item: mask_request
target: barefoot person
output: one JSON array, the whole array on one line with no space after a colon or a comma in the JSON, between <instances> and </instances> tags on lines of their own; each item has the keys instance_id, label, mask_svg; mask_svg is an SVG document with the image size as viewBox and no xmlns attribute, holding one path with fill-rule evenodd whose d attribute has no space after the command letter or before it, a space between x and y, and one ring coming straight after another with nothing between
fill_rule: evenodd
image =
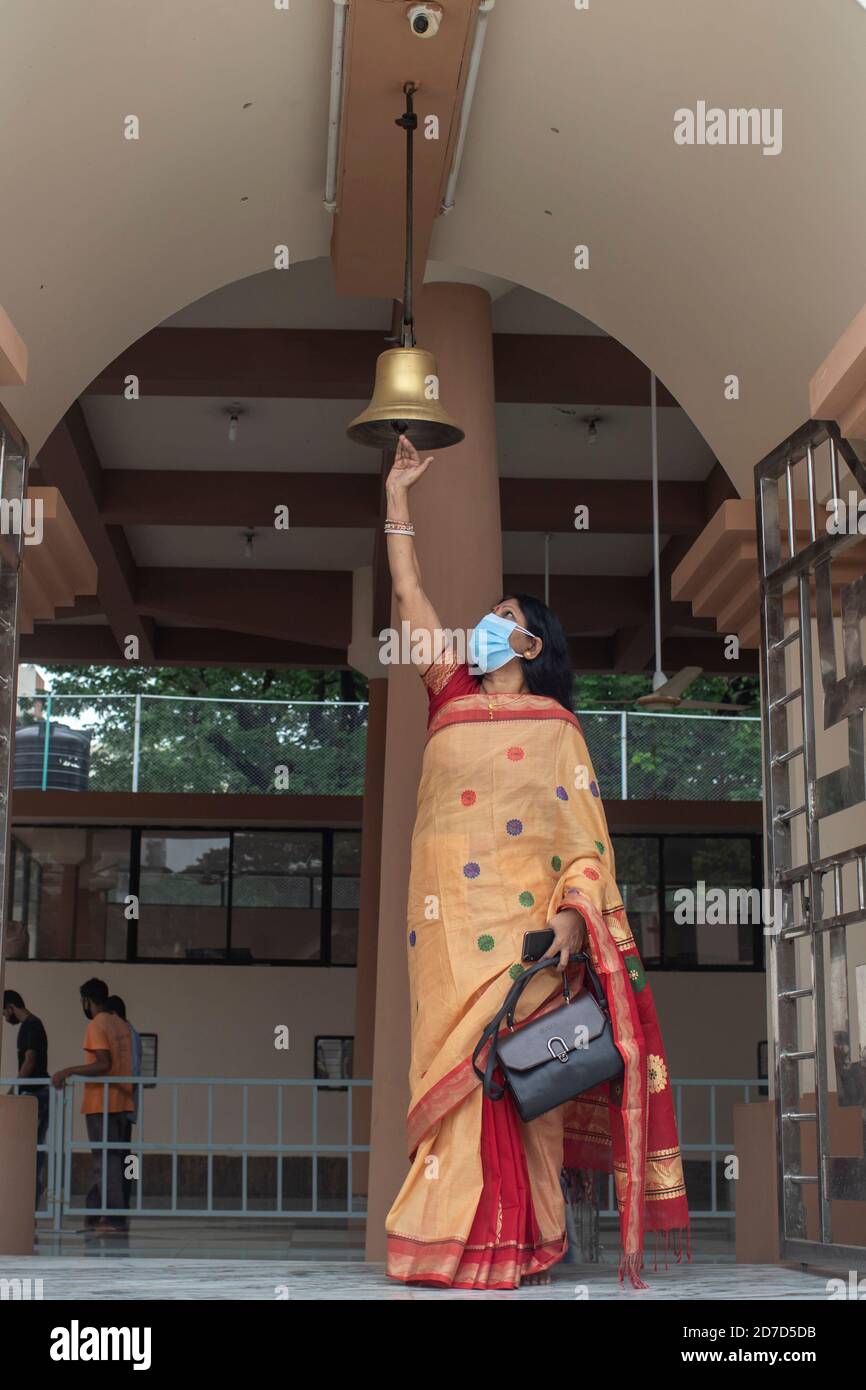
<instances>
[{"instance_id":1,"label":"barefoot person","mask_svg":"<svg viewBox=\"0 0 866 1390\"><path fill-rule=\"evenodd\" d=\"M408 1134L410 1170L387 1218L387 1274L398 1281L461 1288L513 1288L528 1282L549 1282L549 1270L566 1252L561 1167L614 1171L622 1240L619 1275L641 1288L645 1229L674 1236L678 1256L688 1211L666 1062L650 991L615 881L614 857L600 795L579 722L571 709L573 676L562 626L547 606L524 594L497 601L474 629L465 662L422 588L409 511L409 492L430 466L402 436L387 484L387 546L394 591L429 698L429 721L413 839L407 924L412 1040ZM556 968L539 971L523 991L517 1022L559 1005L563 970L578 989L584 967L568 964L571 954L585 948L603 984L625 1073L618 1083L606 1083L525 1125L507 1095L497 1103L485 1097L471 1062L475 1044L525 967L520 956L525 932L552 927Z\"/></svg>"}]
</instances>

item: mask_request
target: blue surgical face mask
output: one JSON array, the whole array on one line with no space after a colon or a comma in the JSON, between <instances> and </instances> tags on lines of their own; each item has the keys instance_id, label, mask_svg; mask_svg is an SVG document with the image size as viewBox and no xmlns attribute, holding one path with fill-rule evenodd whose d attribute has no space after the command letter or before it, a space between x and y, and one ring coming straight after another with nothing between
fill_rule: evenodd
<instances>
[{"instance_id":1,"label":"blue surgical face mask","mask_svg":"<svg viewBox=\"0 0 866 1390\"><path fill-rule=\"evenodd\" d=\"M468 651L470 662L470 669L473 675L483 675L497 670L519 654L511 647L509 638L514 631L518 631L530 637L535 635L513 621L491 612L483 617L472 631L469 638Z\"/></svg>"}]
</instances>

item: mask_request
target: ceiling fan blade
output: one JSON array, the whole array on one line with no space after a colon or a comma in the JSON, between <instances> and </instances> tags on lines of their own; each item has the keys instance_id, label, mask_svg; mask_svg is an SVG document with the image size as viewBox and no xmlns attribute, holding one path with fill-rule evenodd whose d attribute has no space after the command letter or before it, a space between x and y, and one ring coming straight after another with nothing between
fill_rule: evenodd
<instances>
[{"instance_id":1,"label":"ceiling fan blade","mask_svg":"<svg viewBox=\"0 0 866 1390\"><path fill-rule=\"evenodd\" d=\"M683 668L673 676L662 686L652 693L662 698L678 698L701 674L703 668L695 666L688 666Z\"/></svg>"}]
</instances>

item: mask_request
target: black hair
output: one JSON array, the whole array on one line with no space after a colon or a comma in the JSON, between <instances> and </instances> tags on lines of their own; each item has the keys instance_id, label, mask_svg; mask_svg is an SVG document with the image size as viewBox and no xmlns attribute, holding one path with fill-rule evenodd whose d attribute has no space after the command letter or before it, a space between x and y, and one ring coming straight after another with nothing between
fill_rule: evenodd
<instances>
[{"instance_id":1,"label":"black hair","mask_svg":"<svg viewBox=\"0 0 866 1390\"><path fill-rule=\"evenodd\" d=\"M21 1009L26 1008L23 998L17 991L9 989L4 991L3 1004L3 1008L13 1007Z\"/></svg>"},{"instance_id":2,"label":"black hair","mask_svg":"<svg viewBox=\"0 0 866 1390\"><path fill-rule=\"evenodd\" d=\"M126 1021L126 1009L124 1001L120 996L112 995L107 999L107 1006L109 1010Z\"/></svg>"},{"instance_id":3,"label":"black hair","mask_svg":"<svg viewBox=\"0 0 866 1390\"><path fill-rule=\"evenodd\" d=\"M109 995L107 984L103 980L93 977L84 982L80 988L80 994L82 998L86 998L105 1007L107 1003Z\"/></svg>"},{"instance_id":4,"label":"black hair","mask_svg":"<svg viewBox=\"0 0 866 1390\"><path fill-rule=\"evenodd\" d=\"M515 593L504 596L513 598L521 607L527 629L543 641L542 652L533 660L521 660L524 678L531 694L547 696L557 701L568 711L573 713L573 696L574 674L569 646L562 624L554 612L540 600L528 594Z\"/></svg>"}]
</instances>

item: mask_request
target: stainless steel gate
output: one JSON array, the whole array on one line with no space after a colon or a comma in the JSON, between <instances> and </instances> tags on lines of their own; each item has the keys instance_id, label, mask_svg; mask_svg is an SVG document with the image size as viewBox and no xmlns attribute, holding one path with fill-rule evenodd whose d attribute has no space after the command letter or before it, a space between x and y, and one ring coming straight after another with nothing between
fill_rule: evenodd
<instances>
[{"instance_id":1,"label":"stainless steel gate","mask_svg":"<svg viewBox=\"0 0 866 1390\"><path fill-rule=\"evenodd\" d=\"M770 454L755 469L761 602L764 763L768 882L776 891L777 915L769 941L769 983L772 1013L781 1253L787 1259L859 1269L866 1264L866 852L866 765L864 761L864 709L866 698L862 624L866 613L866 469L834 423L810 421ZM852 1109L858 1117L854 1156L833 1156L832 1148ZM852 1037L851 995L859 996Z\"/></svg>"}]
</instances>

